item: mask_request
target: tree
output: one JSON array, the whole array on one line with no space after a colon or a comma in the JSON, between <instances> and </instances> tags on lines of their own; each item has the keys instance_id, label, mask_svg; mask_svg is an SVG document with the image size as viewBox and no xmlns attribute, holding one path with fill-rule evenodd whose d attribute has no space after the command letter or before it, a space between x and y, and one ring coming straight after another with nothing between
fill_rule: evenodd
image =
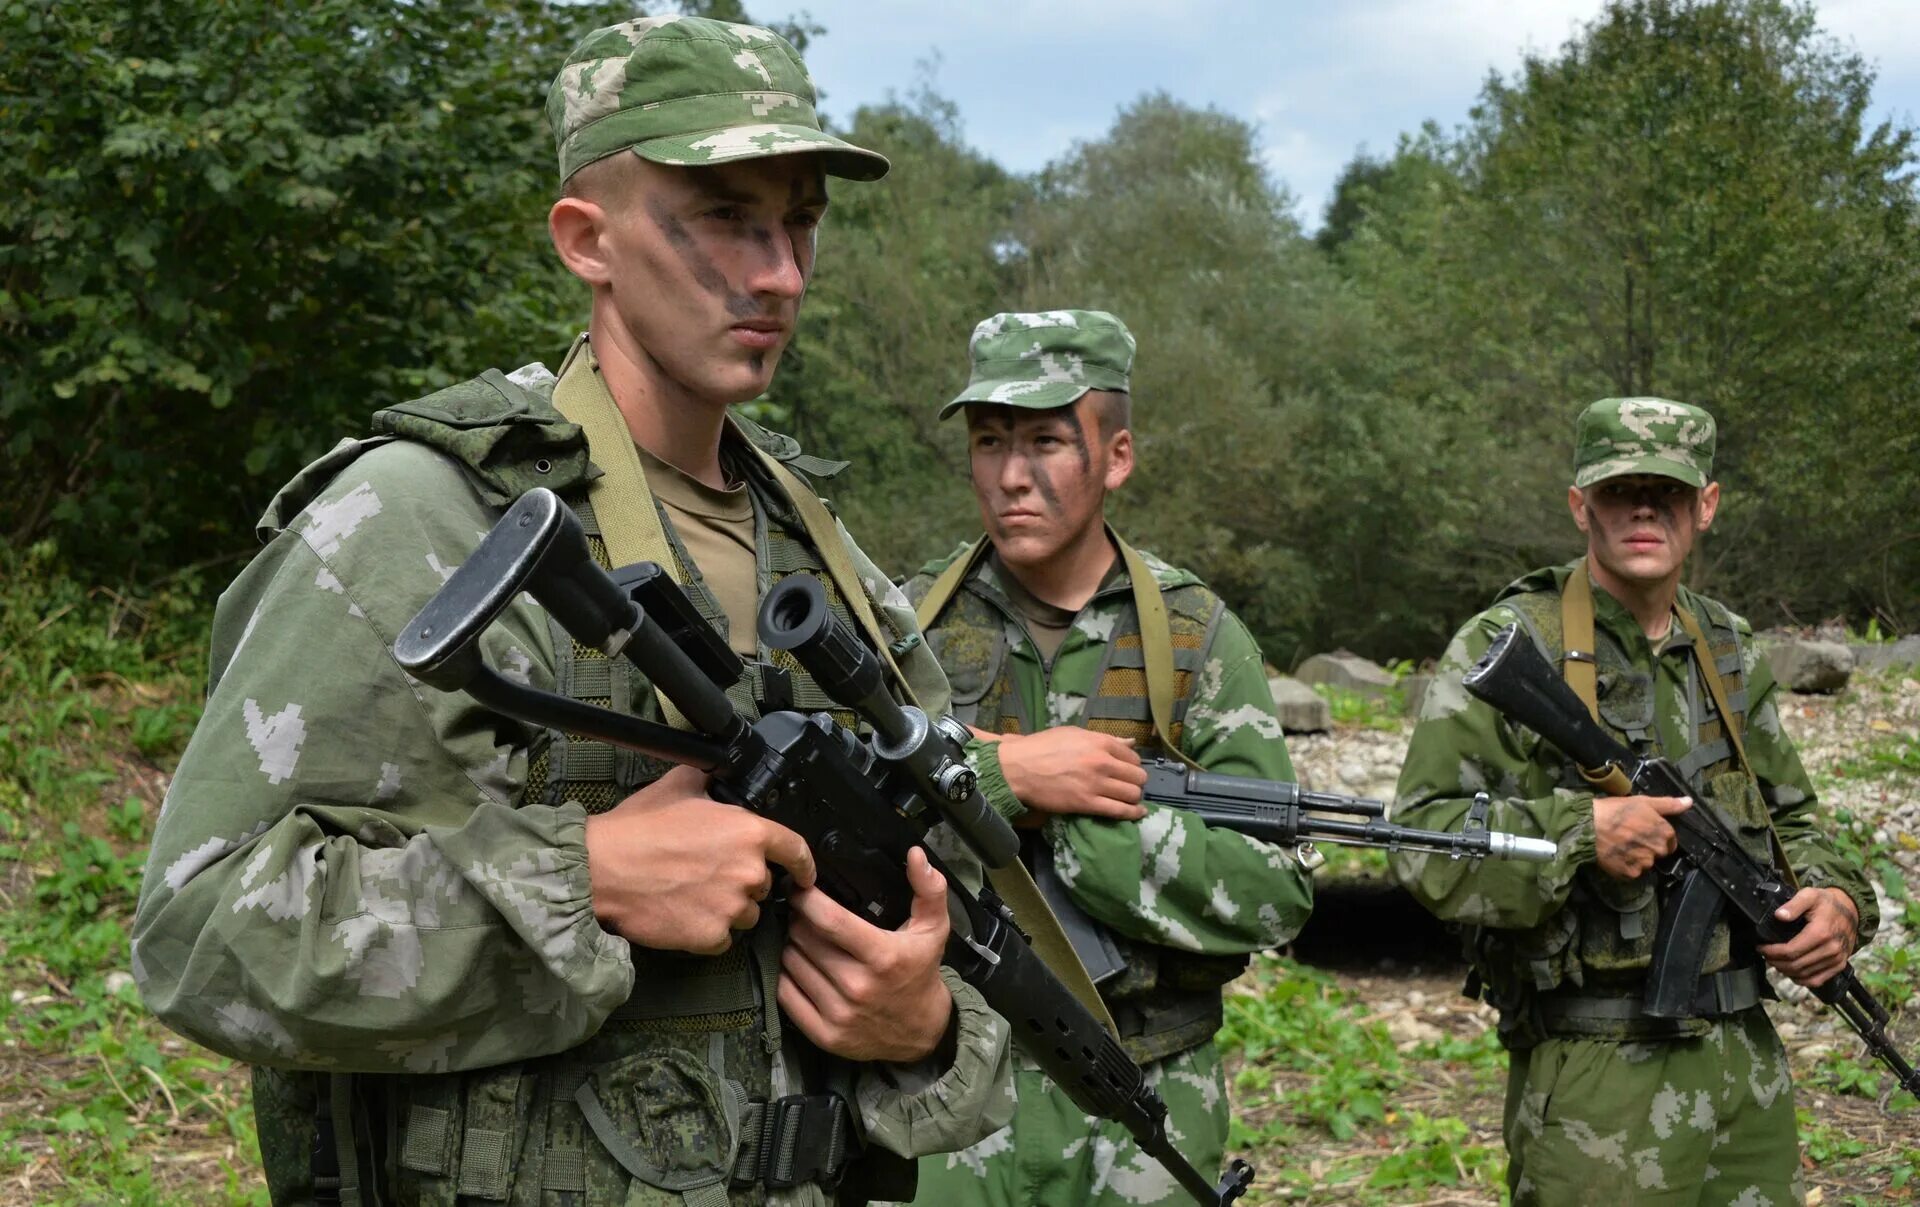
<instances>
[{"instance_id":1,"label":"tree","mask_svg":"<svg viewBox=\"0 0 1920 1207\"><path fill-rule=\"evenodd\" d=\"M1920 484L1920 374L1912 132L1889 125L1866 127L1872 72L1819 32L1811 9L1764 0L1615 2L1554 58L1529 58L1512 80L1490 78L1468 126L1451 139L1433 131L1403 143L1387 179L1369 189L1370 216L1340 254L1358 284L1379 302L1400 342L1403 390L1457 415L1460 440L1478 430L1504 492L1470 537L1514 568L1572 544L1561 503L1571 417L1580 404L1607 395L1661 394L1704 404L1722 421L1720 471L1730 490L1721 528L1696 559L1694 578L1769 616L1877 609L1909 626L1920 621L1920 534L1909 503Z\"/></svg>"},{"instance_id":2,"label":"tree","mask_svg":"<svg viewBox=\"0 0 1920 1207\"><path fill-rule=\"evenodd\" d=\"M543 214L555 186L542 110L549 74L581 32L607 19L610 7L527 0L439 0L417 4L333 0L290 6L258 0L135 5L77 2L0 5L0 365L0 422L6 433L0 471L15 486L0 502L0 534L13 543L57 536L68 555L104 574L149 569L235 549L275 483L343 433L364 430L369 411L497 363L509 366L562 350L585 305L546 248Z\"/></svg>"}]
</instances>

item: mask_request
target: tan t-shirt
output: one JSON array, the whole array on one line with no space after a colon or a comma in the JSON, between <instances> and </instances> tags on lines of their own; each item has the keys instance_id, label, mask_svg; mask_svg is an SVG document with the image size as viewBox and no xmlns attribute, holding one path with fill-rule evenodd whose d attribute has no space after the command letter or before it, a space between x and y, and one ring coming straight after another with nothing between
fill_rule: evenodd
<instances>
[{"instance_id":1,"label":"tan t-shirt","mask_svg":"<svg viewBox=\"0 0 1920 1207\"><path fill-rule=\"evenodd\" d=\"M755 525L752 501L744 483L732 482L725 490L714 489L636 445L649 488L662 503L674 531L728 622L728 644L735 653L751 661L757 654L758 567L755 546Z\"/></svg>"}]
</instances>

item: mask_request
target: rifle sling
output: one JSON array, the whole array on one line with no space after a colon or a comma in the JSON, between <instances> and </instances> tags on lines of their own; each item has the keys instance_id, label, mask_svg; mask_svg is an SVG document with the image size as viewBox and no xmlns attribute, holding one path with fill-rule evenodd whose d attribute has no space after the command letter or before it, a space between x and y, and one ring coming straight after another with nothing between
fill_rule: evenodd
<instances>
[{"instance_id":1,"label":"rifle sling","mask_svg":"<svg viewBox=\"0 0 1920 1207\"><path fill-rule=\"evenodd\" d=\"M1694 658L1720 717L1738 762L1757 792L1758 779L1744 746L1741 720L1728 706L1728 698L1709 644L1701 627L1690 611L1676 600L1675 611L1692 644ZM1767 822L1770 846L1776 866L1788 888L1797 891L1800 885L1783 845L1773 825L1770 808L1765 807L1764 796L1762 814Z\"/></svg>"}]
</instances>

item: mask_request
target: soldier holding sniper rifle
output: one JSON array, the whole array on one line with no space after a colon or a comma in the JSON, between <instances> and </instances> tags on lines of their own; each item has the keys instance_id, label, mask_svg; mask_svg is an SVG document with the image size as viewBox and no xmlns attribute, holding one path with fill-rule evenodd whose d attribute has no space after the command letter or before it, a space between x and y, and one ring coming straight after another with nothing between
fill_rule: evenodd
<instances>
[{"instance_id":1,"label":"soldier holding sniper rifle","mask_svg":"<svg viewBox=\"0 0 1920 1207\"><path fill-rule=\"evenodd\" d=\"M944 820L989 868L1012 862L1018 846L1008 824L986 804L964 759L965 728L893 700L876 657L833 615L817 578L791 575L767 595L759 616L760 637L771 648L789 651L826 692L874 728L864 741L826 715L774 710L753 723L737 713L723 691L741 675L741 662L656 565L644 564L607 574L594 565L576 519L549 491L535 490L518 502L400 637L394 652L408 672L442 691L466 690L493 710L709 770L715 795L775 819L804 837L815 855L817 884L853 912L885 928L906 922L914 902L904 871L916 850L947 878L950 937L944 960L1014 1025L1015 1039L1083 1109L1120 1123L1200 1203L1232 1203L1251 1181L1252 1169L1236 1159L1216 1185L1180 1157L1166 1133L1165 1106L1117 1041L1035 953L991 889L972 894L924 842L931 826ZM525 589L578 640L631 659L690 720L693 733L614 713L516 683L483 665L476 640L503 607ZM1364 823L1308 817L1303 806L1377 814L1376 803L1303 792L1295 785L1149 768L1148 794L1208 812L1217 822L1287 843L1324 835L1367 845L1403 844L1458 853L1536 857L1549 853L1502 834L1406 831L1370 816Z\"/></svg>"}]
</instances>

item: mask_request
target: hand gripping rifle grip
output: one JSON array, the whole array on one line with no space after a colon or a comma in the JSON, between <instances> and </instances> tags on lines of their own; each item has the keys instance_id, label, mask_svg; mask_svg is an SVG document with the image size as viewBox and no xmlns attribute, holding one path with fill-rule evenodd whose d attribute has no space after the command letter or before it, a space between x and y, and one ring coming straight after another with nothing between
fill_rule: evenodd
<instances>
[{"instance_id":1,"label":"hand gripping rifle grip","mask_svg":"<svg viewBox=\"0 0 1920 1207\"><path fill-rule=\"evenodd\" d=\"M577 639L604 648L617 635L621 641L634 628L638 613L633 603L595 564L579 521L551 490L536 487L513 504L430 601L404 629L394 644L395 659L411 675L443 691L462 689L481 666L476 640L522 590L529 590Z\"/></svg>"}]
</instances>

